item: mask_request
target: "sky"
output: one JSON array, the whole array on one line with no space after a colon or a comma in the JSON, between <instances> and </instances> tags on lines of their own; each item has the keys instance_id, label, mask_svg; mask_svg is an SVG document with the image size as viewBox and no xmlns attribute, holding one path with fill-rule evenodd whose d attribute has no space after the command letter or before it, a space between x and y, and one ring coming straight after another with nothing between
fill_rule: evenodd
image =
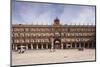
<instances>
[{"instance_id":1,"label":"sky","mask_svg":"<svg viewBox=\"0 0 100 67\"><path fill-rule=\"evenodd\" d=\"M95 25L95 6L88 6L84 5L86 6L78 5L65 4L49 3L44 3L28 2L23 2L12 0L12 24L29 24L38 25L36 24L41 25L50 25L54 23L54 19L59 18L60 22L60 24L65 25L65 24L70 25L70 24L73 25L80 25L78 24L82 25L84 24L85 25L89 24L91 25Z\"/></svg>"}]
</instances>

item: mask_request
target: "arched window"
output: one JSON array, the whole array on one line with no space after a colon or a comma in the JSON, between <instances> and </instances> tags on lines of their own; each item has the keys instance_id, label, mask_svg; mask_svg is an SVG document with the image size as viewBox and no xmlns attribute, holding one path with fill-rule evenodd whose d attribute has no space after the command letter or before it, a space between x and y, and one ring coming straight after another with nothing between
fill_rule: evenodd
<instances>
[{"instance_id":1,"label":"arched window","mask_svg":"<svg viewBox=\"0 0 100 67\"><path fill-rule=\"evenodd\" d=\"M25 33L25 36L28 37L31 35L29 33Z\"/></svg>"},{"instance_id":2,"label":"arched window","mask_svg":"<svg viewBox=\"0 0 100 67\"><path fill-rule=\"evenodd\" d=\"M20 43L24 43L24 39L20 39Z\"/></svg>"},{"instance_id":3,"label":"arched window","mask_svg":"<svg viewBox=\"0 0 100 67\"><path fill-rule=\"evenodd\" d=\"M34 43L35 42L34 39L31 39L30 42Z\"/></svg>"},{"instance_id":4,"label":"arched window","mask_svg":"<svg viewBox=\"0 0 100 67\"><path fill-rule=\"evenodd\" d=\"M19 37L18 33L14 33L14 37Z\"/></svg>"},{"instance_id":5,"label":"arched window","mask_svg":"<svg viewBox=\"0 0 100 67\"><path fill-rule=\"evenodd\" d=\"M20 37L24 37L24 33L20 33Z\"/></svg>"},{"instance_id":6,"label":"arched window","mask_svg":"<svg viewBox=\"0 0 100 67\"><path fill-rule=\"evenodd\" d=\"M25 42L28 43L29 43L29 39L25 39Z\"/></svg>"},{"instance_id":7,"label":"arched window","mask_svg":"<svg viewBox=\"0 0 100 67\"><path fill-rule=\"evenodd\" d=\"M14 43L19 43L20 41L18 39L14 39Z\"/></svg>"}]
</instances>

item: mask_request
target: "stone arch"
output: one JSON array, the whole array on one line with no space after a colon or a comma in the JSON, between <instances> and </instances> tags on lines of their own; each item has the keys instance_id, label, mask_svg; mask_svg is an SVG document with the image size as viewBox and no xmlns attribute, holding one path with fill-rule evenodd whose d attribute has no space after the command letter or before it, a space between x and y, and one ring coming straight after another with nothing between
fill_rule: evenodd
<instances>
[{"instance_id":1,"label":"stone arch","mask_svg":"<svg viewBox=\"0 0 100 67\"><path fill-rule=\"evenodd\" d=\"M57 38L55 39L54 40L54 49L60 49L61 47L61 39Z\"/></svg>"}]
</instances>

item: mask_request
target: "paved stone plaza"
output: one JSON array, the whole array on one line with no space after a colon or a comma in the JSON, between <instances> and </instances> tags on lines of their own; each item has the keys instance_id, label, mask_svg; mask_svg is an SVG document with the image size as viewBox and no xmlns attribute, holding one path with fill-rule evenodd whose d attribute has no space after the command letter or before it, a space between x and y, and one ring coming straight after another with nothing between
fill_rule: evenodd
<instances>
[{"instance_id":1,"label":"paved stone plaza","mask_svg":"<svg viewBox=\"0 0 100 67\"><path fill-rule=\"evenodd\" d=\"M84 51L80 51L77 49L67 49L63 50L59 49L61 50L56 49L54 52L50 52L50 50L30 50L24 51L26 52L22 54L18 54L18 52L12 52L12 65L22 65L33 64L37 64L52 63L67 62L71 62L82 61L91 61L95 60L95 49L85 49Z\"/></svg>"}]
</instances>

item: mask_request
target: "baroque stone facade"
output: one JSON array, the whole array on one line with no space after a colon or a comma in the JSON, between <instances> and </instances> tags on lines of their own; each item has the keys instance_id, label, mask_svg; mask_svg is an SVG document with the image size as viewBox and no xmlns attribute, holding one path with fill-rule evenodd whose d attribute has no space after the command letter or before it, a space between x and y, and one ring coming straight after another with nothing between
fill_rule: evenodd
<instances>
[{"instance_id":1,"label":"baroque stone facade","mask_svg":"<svg viewBox=\"0 0 100 67\"><path fill-rule=\"evenodd\" d=\"M16 24L12 24L11 33L11 38L12 36L11 40L12 50L18 50L18 47L23 46L25 46L26 51L27 50L42 49L68 49L72 48L74 49L82 47L85 48L96 48L96 26L94 25L62 25L61 26L60 21L59 19L55 19L54 22L54 24L50 25L32 25Z\"/></svg>"}]
</instances>

